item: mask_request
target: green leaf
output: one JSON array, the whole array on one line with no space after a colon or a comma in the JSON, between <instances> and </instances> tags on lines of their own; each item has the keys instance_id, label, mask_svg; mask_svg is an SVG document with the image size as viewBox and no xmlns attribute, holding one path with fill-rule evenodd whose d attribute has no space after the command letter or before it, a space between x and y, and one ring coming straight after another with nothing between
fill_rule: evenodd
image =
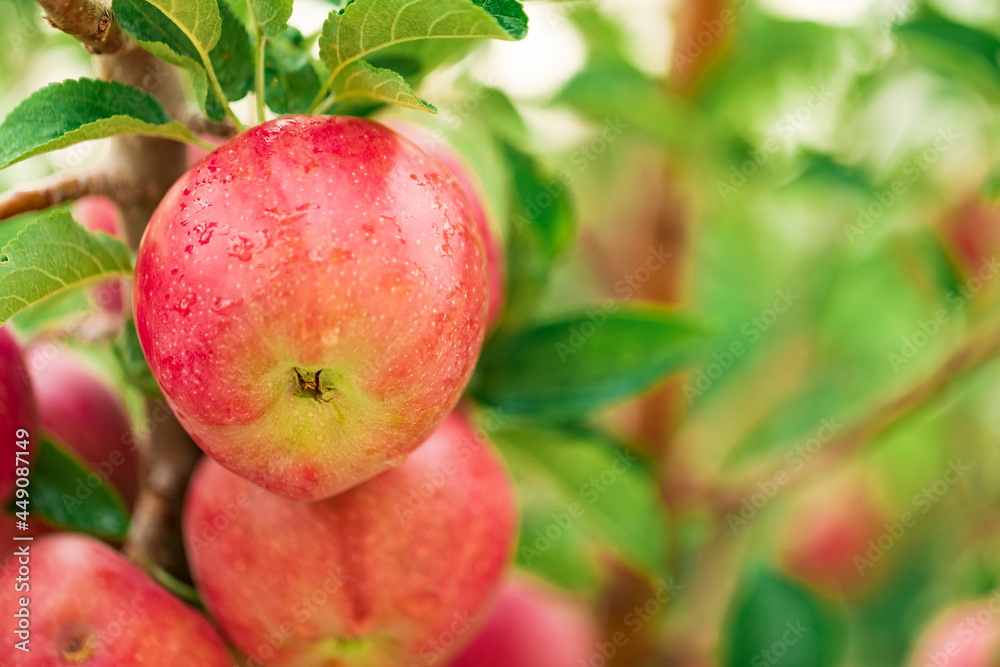
<instances>
[{"instance_id":1,"label":"green leaf","mask_svg":"<svg viewBox=\"0 0 1000 667\"><path fill-rule=\"evenodd\" d=\"M156 136L183 141L193 141L194 137L184 125L170 119L157 100L143 90L117 82L80 79L51 84L33 93L13 110L0 125L0 169L30 157L85 141L129 133Z\"/></svg>"},{"instance_id":2,"label":"green leaf","mask_svg":"<svg viewBox=\"0 0 1000 667\"><path fill-rule=\"evenodd\" d=\"M215 0L149 0L149 3L169 18L198 49L206 53L212 50L220 39L223 31L223 23L219 10L219 3Z\"/></svg>"},{"instance_id":3,"label":"green leaf","mask_svg":"<svg viewBox=\"0 0 1000 667\"><path fill-rule=\"evenodd\" d=\"M436 114L436 107L420 99L400 74L391 70L377 68L365 61L360 60L352 63L343 69L334 81L333 88L335 98L339 101L353 97L362 97L381 102L393 103L408 108L429 111Z\"/></svg>"},{"instance_id":4,"label":"green leaf","mask_svg":"<svg viewBox=\"0 0 1000 667\"><path fill-rule=\"evenodd\" d=\"M185 32L163 12L154 5L144 0L113 0L112 8L119 26L134 40L144 48L166 62L196 72L204 72L200 52Z\"/></svg>"},{"instance_id":5,"label":"green leaf","mask_svg":"<svg viewBox=\"0 0 1000 667\"><path fill-rule=\"evenodd\" d=\"M162 398L162 393L154 377L142 350L133 318L127 318L124 323L121 333L115 340L113 344L113 351L118 361L124 377L130 384L136 387L148 397L155 398Z\"/></svg>"},{"instance_id":6,"label":"green leaf","mask_svg":"<svg viewBox=\"0 0 1000 667\"><path fill-rule=\"evenodd\" d=\"M204 66L206 58L216 73L221 88L227 100L240 100L252 89L254 72L252 46L246 28L225 0L216 2L219 19L219 33L212 48L206 50L155 4L142 0L114 0L113 7L119 26L144 48L165 61L192 71L195 75L195 86L200 103L210 118L218 121L226 117L221 104L214 96L209 95Z\"/></svg>"},{"instance_id":7,"label":"green leaf","mask_svg":"<svg viewBox=\"0 0 1000 667\"><path fill-rule=\"evenodd\" d=\"M515 468L514 476L517 489L521 516L519 537L515 560L518 567L532 573L557 586L575 592L582 593L594 590L599 582L598 566L596 556L597 546L592 538L584 532L579 523L566 520L566 500L555 490L527 476L519 475Z\"/></svg>"},{"instance_id":8,"label":"green leaf","mask_svg":"<svg viewBox=\"0 0 1000 667\"><path fill-rule=\"evenodd\" d=\"M995 96L1000 86L1000 39L989 33L956 23L935 14L928 12L913 21L894 27L894 31L899 38L919 55L923 56L922 61L934 68L970 81L978 85L986 85Z\"/></svg>"},{"instance_id":9,"label":"green leaf","mask_svg":"<svg viewBox=\"0 0 1000 667\"><path fill-rule=\"evenodd\" d=\"M508 166L511 227L508 238L507 259L507 305L505 311L505 326L530 318L547 284L553 263L569 246L575 234L575 221L565 182L547 174L533 157L510 145L504 145L504 156Z\"/></svg>"},{"instance_id":10,"label":"green leaf","mask_svg":"<svg viewBox=\"0 0 1000 667\"><path fill-rule=\"evenodd\" d=\"M324 90L330 88L344 69L352 63L381 49L405 42L432 38L453 39L484 37L511 41L523 38L527 31L527 17L517 0L400 0L355 0L341 10L332 11L324 24L319 41L320 56L331 72Z\"/></svg>"},{"instance_id":11,"label":"green leaf","mask_svg":"<svg viewBox=\"0 0 1000 667\"><path fill-rule=\"evenodd\" d=\"M209 54L210 62L217 75L222 90L227 100L234 101L242 99L252 90L254 82L254 59L251 42L246 29L224 0L220 0L218 5L222 23L221 37ZM221 121L225 119L225 110L214 96L206 95L206 112L210 119Z\"/></svg>"},{"instance_id":12,"label":"green leaf","mask_svg":"<svg viewBox=\"0 0 1000 667\"><path fill-rule=\"evenodd\" d=\"M471 391L480 402L503 409L505 413L543 419L578 419L588 417L595 411L648 389L689 361L704 340L704 330L690 317L663 307L624 304L609 301L588 311L556 321L509 333L497 333L484 350Z\"/></svg>"},{"instance_id":13,"label":"green leaf","mask_svg":"<svg viewBox=\"0 0 1000 667\"><path fill-rule=\"evenodd\" d=\"M564 535L572 539L571 528L577 525L600 546L612 550L626 561L652 577L664 576L668 541L668 518L659 498L657 481L649 463L630 449L602 435L584 430L561 430L509 423L491 435L511 467L534 487L555 489L561 499L558 508L542 518L542 527L532 526L540 522L537 517L530 518L521 544L544 554L562 541Z\"/></svg>"},{"instance_id":14,"label":"green leaf","mask_svg":"<svg viewBox=\"0 0 1000 667\"><path fill-rule=\"evenodd\" d=\"M567 83L557 96L556 101L570 106L586 117L605 126L611 132L604 132L615 138L628 130L637 130L672 147L684 146L692 142L692 135L699 126L698 119L667 93L661 80L649 77L625 61L612 60L593 63L582 70Z\"/></svg>"},{"instance_id":15,"label":"green leaf","mask_svg":"<svg viewBox=\"0 0 1000 667\"><path fill-rule=\"evenodd\" d=\"M309 54L309 46L299 31L290 27L284 34L268 41L265 58L265 97L268 107L278 114L295 114L306 113L318 94L322 85L313 61Z\"/></svg>"},{"instance_id":16,"label":"green leaf","mask_svg":"<svg viewBox=\"0 0 1000 667\"><path fill-rule=\"evenodd\" d=\"M765 570L751 573L752 579L736 604L729 633L731 643L728 659L723 664L733 667L761 664L772 664L780 654L781 664L817 667L832 667L840 664L845 644L845 630L843 621L832 607L787 578Z\"/></svg>"},{"instance_id":17,"label":"green leaf","mask_svg":"<svg viewBox=\"0 0 1000 667\"><path fill-rule=\"evenodd\" d=\"M366 56L365 60L378 68L389 69L399 73L411 87L417 87L429 73L441 66L458 60L469 51L479 41L474 38L466 39L428 39L405 42L386 47Z\"/></svg>"},{"instance_id":18,"label":"green leaf","mask_svg":"<svg viewBox=\"0 0 1000 667\"><path fill-rule=\"evenodd\" d=\"M79 531L105 538L119 540L124 538L128 530L129 518L125 504L115 489L99 474L62 447L43 437L30 478L30 508L56 527Z\"/></svg>"},{"instance_id":19,"label":"green leaf","mask_svg":"<svg viewBox=\"0 0 1000 667\"><path fill-rule=\"evenodd\" d=\"M256 20L257 25L266 36L273 37L281 35L288 27L287 23L292 14L293 6L293 0L248 0Z\"/></svg>"},{"instance_id":20,"label":"green leaf","mask_svg":"<svg viewBox=\"0 0 1000 667\"><path fill-rule=\"evenodd\" d=\"M0 322L4 322L24 308L70 289L119 276L130 275L132 270L129 251L122 242L103 233L92 234L74 220L66 210L58 209L39 217L27 226L0 251Z\"/></svg>"}]
</instances>

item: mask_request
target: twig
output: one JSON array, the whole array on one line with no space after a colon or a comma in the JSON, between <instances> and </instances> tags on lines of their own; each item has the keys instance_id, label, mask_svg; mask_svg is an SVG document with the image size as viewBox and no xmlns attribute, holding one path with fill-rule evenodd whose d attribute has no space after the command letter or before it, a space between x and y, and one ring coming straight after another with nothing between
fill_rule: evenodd
<instances>
[{"instance_id":1,"label":"twig","mask_svg":"<svg viewBox=\"0 0 1000 667\"><path fill-rule=\"evenodd\" d=\"M883 402L878 408L832 439L783 486L783 491L803 484L825 470L848 458L944 391L957 379L1000 354L1000 322L994 322L986 332L972 335L925 379ZM731 480L705 490L704 498L708 504L722 514L738 509L743 500L756 491L756 483L761 479L769 479L788 467L782 455L757 470L749 482L734 485Z\"/></svg>"},{"instance_id":2,"label":"twig","mask_svg":"<svg viewBox=\"0 0 1000 667\"><path fill-rule=\"evenodd\" d=\"M166 405L160 401L148 400L147 413L152 429L149 446L145 482L137 500L130 531L123 551L135 562L150 571L161 568L180 580L189 580L181 530L182 504L188 482L200 455L199 451Z\"/></svg>"},{"instance_id":3,"label":"twig","mask_svg":"<svg viewBox=\"0 0 1000 667\"><path fill-rule=\"evenodd\" d=\"M118 52L131 42L117 24L111 11L110 4L106 4L100 0L36 0L45 11L45 18L54 27L76 38L92 53L110 55Z\"/></svg>"},{"instance_id":4,"label":"twig","mask_svg":"<svg viewBox=\"0 0 1000 667\"><path fill-rule=\"evenodd\" d=\"M58 174L28 186L0 195L0 220L4 220L23 213L45 209L66 201L71 201L87 195L100 195L111 196L115 187L114 180L107 169L95 169L76 173Z\"/></svg>"}]
</instances>

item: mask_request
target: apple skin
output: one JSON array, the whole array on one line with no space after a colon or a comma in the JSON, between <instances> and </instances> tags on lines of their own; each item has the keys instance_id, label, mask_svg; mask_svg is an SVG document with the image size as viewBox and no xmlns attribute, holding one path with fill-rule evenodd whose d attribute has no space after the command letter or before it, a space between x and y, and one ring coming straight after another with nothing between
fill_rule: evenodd
<instances>
[{"instance_id":1,"label":"apple skin","mask_svg":"<svg viewBox=\"0 0 1000 667\"><path fill-rule=\"evenodd\" d=\"M447 168L466 194L472 213L484 242L486 257L489 288L488 329L492 329L496 325L502 314L505 301L506 287L506 264L504 247L500 235L491 224L491 216L487 214L486 198L482 187L465 159L449 145L435 136L426 127L393 118L385 123L391 128L412 141Z\"/></svg>"},{"instance_id":2,"label":"apple skin","mask_svg":"<svg viewBox=\"0 0 1000 667\"><path fill-rule=\"evenodd\" d=\"M57 666L118 667L133 665L173 667L193 664L191 656L197 656L198 667L233 667L234 663L223 641L206 619L155 583L117 552L94 538L70 533L46 535L30 543L30 591L0 595L0 611L5 619L13 619L19 607L18 598L30 596L30 653L15 649L14 643L21 640L11 633L0 646L0 664L10 667L53 667ZM14 577L19 564L13 562L5 566L1 577Z\"/></svg>"},{"instance_id":3,"label":"apple skin","mask_svg":"<svg viewBox=\"0 0 1000 667\"><path fill-rule=\"evenodd\" d=\"M248 658L248 666L270 665L294 667L408 667L414 663L441 665L472 636L502 579L510 557L516 529L510 479L489 445L480 440L464 417L454 413L400 466L333 498L310 504L290 500L265 492L206 458L193 478L186 504L184 527L192 573L206 605L226 635Z\"/></svg>"},{"instance_id":4,"label":"apple skin","mask_svg":"<svg viewBox=\"0 0 1000 667\"><path fill-rule=\"evenodd\" d=\"M877 481L869 476L852 472L804 494L791 510L785 521L778 539L779 559L789 575L829 596L854 598L867 592L880 580L887 570L888 558L873 561L859 569L859 559L867 559L868 552L898 519L882 498Z\"/></svg>"},{"instance_id":5,"label":"apple skin","mask_svg":"<svg viewBox=\"0 0 1000 667\"><path fill-rule=\"evenodd\" d=\"M72 451L113 484L129 507L134 505L140 481L140 461L128 414L121 398L76 355L62 345L40 341L27 348L26 360L35 393L42 430Z\"/></svg>"},{"instance_id":6,"label":"apple skin","mask_svg":"<svg viewBox=\"0 0 1000 667\"><path fill-rule=\"evenodd\" d=\"M461 189L444 167L388 128L363 119L343 117L286 117L254 127L227 143L192 167L170 190L154 214L141 243L135 271L134 298L137 332L153 373L178 418L202 449L230 470L275 493L298 500L317 500L335 495L386 470L419 445L455 406L473 371L484 338L487 309L485 262L480 236Z\"/></svg>"},{"instance_id":7,"label":"apple skin","mask_svg":"<svg viewBox=\"0 0 1000 667\"><path fill-rule=\"evenodd\" d=\"M14 491L17 477L15 467L16 453L23 451L15 444L20 440L17 435L20 428L29 431L28 463L33 463L38 436L38 413L29 376L21 349L8 327L0 327L0 456L4 462L0 466L0 502L6 502Z\"/></svg>"},{"instance_id":8,"label":"apple skin","mask_svg":"<svg viewBox=\"0 0 1000 667\"><path fill-rule=\"evenodd\" d=\"M74 203L73 212L75 219L92 232L102 232L115 237L121 237L123 228L119 211L116 204L107 197L97 196L86 196L79 199ZM93 289L92 294L94 300L101 309L112 315L122 315L124 310L123 286L121 280L115 279L104 282Z\"/></svg>"},{"instance_id":9,"label":"apple skin","mask_svg":"<svg viewBox=\"0 0 1000 667\"><path fill-rule=\"evenodd\" d=\"M951 606L940 613L922 634L907 664L911 667L924 667L936 665L946 665L950 667L997 667L1000 663L1000 618L995 610L989 607L987 601L974 601Z\"/></svg>"},{"instance_id":10,"label":"apple skin","mask_svg":"<svg viewBox=\"0 0 1000 667\"><path fill-rule=\"evenodd\" d=\"M507 583L486 625L457 658L450 663L450 667L577 667L588 664L599 640L598 631L592 618L577 601L534 583L513 579Z\"/></svg>"}]
</instances>

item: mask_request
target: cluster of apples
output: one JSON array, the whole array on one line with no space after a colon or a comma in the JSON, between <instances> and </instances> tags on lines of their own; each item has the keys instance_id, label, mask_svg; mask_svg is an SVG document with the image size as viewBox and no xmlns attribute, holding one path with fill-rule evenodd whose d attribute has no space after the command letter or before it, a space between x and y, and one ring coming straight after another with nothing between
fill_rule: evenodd
<instances>
[{"instance_id":1,"label":"cluster of apples","mask_svg":"<svg viewBox=\"0 0 1000 667\"><path fill-rule=\"evenodd\" d=\"M33 652L0 645L0 663L16 665L278 665L292 667L388 667L416 665L576 665L597 640L588 616L552 592L507 575L517 522L511 483L502 463L459 401L475 366L486 332L502 309L503 255L470 174L444 144L436 145L450 168L385 126L357 118L286 117L253 128L198 161L171 189L154 215L139 248L133 289L135 324L151 370L181 423L207 454L188 489L183 527L191 570L208 618L168 593L115 550L94 538L62 532L39 537L31 547L30 582ZM133 502L139 478L138 461L122 401L78 361L22 354L8 331L0 334L0 423L7 448L16 429L40 427L96 467L114 451L128 456L108 474L127 502ZM12 619L19 602L4 594L0 615ZM9 557L0 578L13 582L19 563ZM105 300L114 311L119 287L103 286ZM9 497L15 479L0 478L0 496Z\"/></svg>"}]
</instances>

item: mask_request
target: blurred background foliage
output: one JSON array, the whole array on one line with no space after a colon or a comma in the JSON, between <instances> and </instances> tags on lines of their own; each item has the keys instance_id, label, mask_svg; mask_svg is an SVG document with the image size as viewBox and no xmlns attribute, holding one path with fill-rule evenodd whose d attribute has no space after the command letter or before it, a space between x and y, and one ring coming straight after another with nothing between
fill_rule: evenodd
<instances>
[{"instance_id":1,"label":"blurred background foliage","mask_svg":"<svg viewBox=\"0 0 1000 667\"><path fill-rule=\"evenodd\" d=\"M439 116L375 110L439 129L475 168L509 245L515 265L508 325L529 314L552 318L614 297L681 303L711 324L712 343L697 365L667 388L657 428L668 433L666 448L650 447L639 399L581 423L569 449L566 432L502 421L492 432L518 479L524 513L518 564L583 597L615 626L623 560L654 582L672 576L682 592L646 631L672 640L700 622L722 664L750 665L791 620L802 619L812 634L789 648L783 664L880 666L906 663L920 629L948 602L988 595L1000 581L1000 456L1000 382L994 364L971 374L878 437L848 462L830 466L828 487L779 489L732 534L701 506L672 505L672 483L725 479L824 436L823 423L846 426L872 412L882 400L923 381L975 330L996 318L1000 280L1000 170L1000 8L991 2L766 2L706 3L686 27L684 7L653 0L528 2L532 33L525 42L383 53L379 62L423 83L420 94L440 107ZM794 576L780 556L789 522L816 523L848 498L839 479L862 479L889 525L911 512L917 518L872 566L859 590L827 590ZM47 82L88 74L89 58L72 39L46 27L31 0L0 0L0 114ZM101 144L87 144L24 162L0 173L0 189L100 159ZM591 473L607 470L620 446L646 456L593 505L578 498ZM577 500L587 509L534 556L525 549ZM310 40L330 4L298 0L292 23ZM61 321L57 305L42 315L28 310L16 323L34 332ZM959 459L970 468L958 482L919 500ZM531 218L546 233L530 240L517 233L518 216ZM454 62L469 49L469 56L424 78L421 62ZM0 240L7 241L30 215L0 225ZM728 543L731 559L713 560L720 542ZM115 374L104 349L89 351ZM651 271L649 256L668 258ZM712 608L721 626L711 629Z\"/></svg>"}]
</instances>

